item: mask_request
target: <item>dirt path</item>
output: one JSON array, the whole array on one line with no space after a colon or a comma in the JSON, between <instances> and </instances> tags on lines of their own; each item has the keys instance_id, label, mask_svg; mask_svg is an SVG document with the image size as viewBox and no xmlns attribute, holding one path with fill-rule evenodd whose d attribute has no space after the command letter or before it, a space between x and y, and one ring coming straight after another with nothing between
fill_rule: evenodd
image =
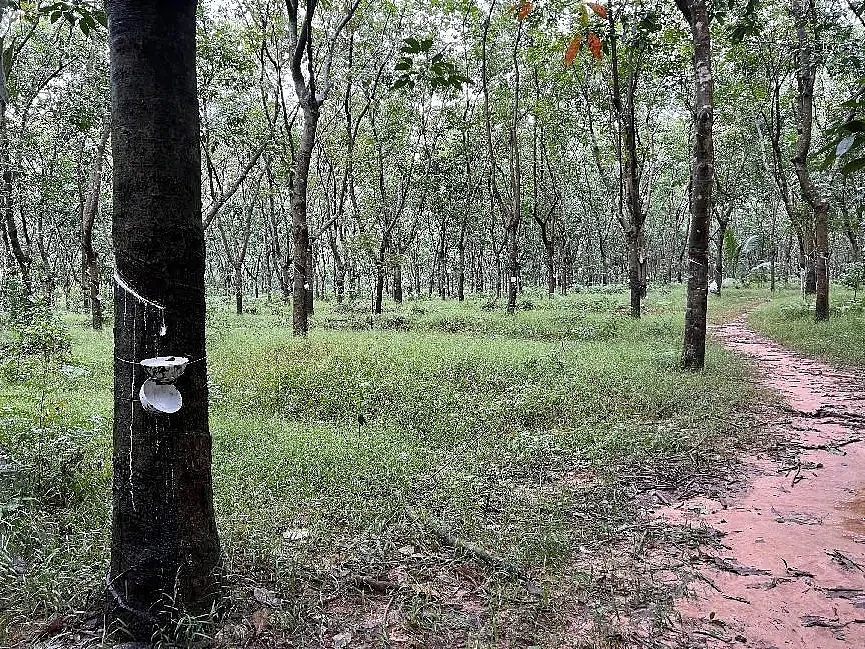
<instances>
[{"instance_id":1,"label":"dirt path","mask_svg":"<svg viewBox=\"0 0 865 649\"><path fill-rule=\"evenodd\" d=\"M707 526L722 532L722 548L704 557L710 567L702 569L695 596L677 602L689 646L803 649L865 648L865 441L865 378L799 356L751 332L741 320L719 327L714 332L727 347L755 359L762 383L781 394L790 408L769 425L791 444L787 461L758 456L749 462L754 476L745 492L724 500L694 499L664 510L661 515L672 522Z\"/></svg>"}]
</instances>

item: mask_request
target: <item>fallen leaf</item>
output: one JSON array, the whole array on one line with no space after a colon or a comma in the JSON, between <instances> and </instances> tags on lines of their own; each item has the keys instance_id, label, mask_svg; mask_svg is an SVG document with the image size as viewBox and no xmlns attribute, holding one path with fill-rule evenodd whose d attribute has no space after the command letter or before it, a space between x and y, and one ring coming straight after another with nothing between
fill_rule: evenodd
<instances>
[{"instance_id":1,"label":"fallen leaf","mask_svg":"<svg viewBox=\"0 0 865 649\"><path fill-rule=\"evenodd\" d=\"M352 631L346 631L344 632L333 636L333 645L334 649L342 649L348 645L351 641L353 637Z\"/></svg>"},{"instance_id":2,"label":"fallen leaf","mask_svg":"<svg viewBox=\"0 0 865 649\"><path fill-rule=\"evenodd\" d=\"M285 531L282 535L285 540L293 542L299 541L304 539L308 537L310 533L307 528L298 528L296 529L289 529Z\"/></svg>"},{"instance_id":3,"label":"fallen leaf","mask_svg":"<svg viewBox=\"0 0 865 649\"><path fill-rule=\"evenodd\" d=\"M441 594L429 583L417 583L410 586L413 591L417 594L424 595L434 598L440 598Z\"/></svg>"},{"instance_id":4,"label":"fallen leaf","mask_svg":"<svg viewBox=\"0 0 865 649\"><path fill-rule=\"evenodd\" d=\"M274 608L279 608L282 604L282 600L273 592L256 586L253 590L253 596L261 604Z\"/></svg>"}]
</instances>

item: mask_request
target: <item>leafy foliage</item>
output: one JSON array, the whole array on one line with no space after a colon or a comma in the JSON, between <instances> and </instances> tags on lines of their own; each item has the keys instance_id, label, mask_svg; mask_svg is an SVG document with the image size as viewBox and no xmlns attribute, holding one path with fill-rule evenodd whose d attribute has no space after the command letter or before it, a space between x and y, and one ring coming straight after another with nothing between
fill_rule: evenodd
<instances>
[{"instance_id":1,"label":"leafy foliage","mask_svg":"<svg viewBox=\"0 0 865 649\"><path fill-rule=\"evenodd\" d=\"M440 51L430 57L430 51L433 44L433 38L421 39L410 37L404 40L400 51L402 55L395 65L396 78L391 86L392 91L402 88L413 90L418 82L425 81L433 92L449 88L460 90L464 85L473 83L470 79L460 72L456 65L446 59L444 51Z\"/></svg>"}]
</instances>

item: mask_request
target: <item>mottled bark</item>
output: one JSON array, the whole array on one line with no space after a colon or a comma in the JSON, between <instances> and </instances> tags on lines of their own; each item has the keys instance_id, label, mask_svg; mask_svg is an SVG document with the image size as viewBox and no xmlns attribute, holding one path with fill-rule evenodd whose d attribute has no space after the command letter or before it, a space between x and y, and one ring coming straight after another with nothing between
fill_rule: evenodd
<instances>
[{"instance_id":1,"label":"mottled bark","mask_svg":"<svg viewBox=\"0 0 865 649\"><path fill-rule=\"evenodd\" d=\"M199 121L195 57L196 0L111 0L107 3L111 60L112 144L114 167L113 239L116 259L114 349L114 428L111 563L107 579L107 596L110 613L136 640L149 641L155 625L165 623L175 614L208 612L219 594L217 571L220 552L213 506L205 338L204 235L201 218ZM175 414L160 417L144 411L137 396L145 375L138 361L157 355L187 356L192 361L176 385L183 396L183 407Z\"/></svg>"}]
</instances>

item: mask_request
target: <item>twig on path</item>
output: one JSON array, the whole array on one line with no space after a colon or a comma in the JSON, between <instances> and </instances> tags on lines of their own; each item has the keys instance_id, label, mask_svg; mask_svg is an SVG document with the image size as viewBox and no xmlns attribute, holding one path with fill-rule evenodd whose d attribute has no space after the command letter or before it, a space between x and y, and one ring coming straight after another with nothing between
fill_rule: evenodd
<instances>
[{"instance_id":1,"label":"twig on path","mask_svg":"<svg viewBox=\"0 0 865 649\"><path fill-rule=\"evenodd\" d=\"M770 571L758 568L746 566L735 561L729 561L721 557L710 557L717 568L735 574L742 576L761 575L771 575Z\"/></svg>"},{"instance_id":2,"label":"twig on path","mask_svg":"<svg viewBox=\"0 0 865 649\"><path fill-rule=\"evenodd\" d=\"M521 577L523 572L521 569L502 558L492 554L486 550L470 542L456 537L449 533L427 516L421 516L410 508L406 508L406 512L413 521L427 528L446 545L464 551L494 568L503 570L514 576Z\"/></svg>"},{"instance_id":3,"label":"twig on path","mask_svg":"<svg viewBox=\"0 0 865 649\"><path fill-rule=\"evenodd\" d=\"M834 449L838 449L844 446L854 443L861 442L863 438L857 437L851 437L846 439L834 441L828 443L812 445L797 443L796 446L803 450L821 450L830 451Z\"/></svg>"},{"instance_id":4,"label":"twig on path","mask_svg":"<svg viewBox=\"0 0 865 649\"><path fill-rule=\"evenodd\" d=\"M822 627L836 629L842 628L851 623L849 622L841 625L839 618L827 618L816 615L805 615L800 618L803 627Z\"/></svg>"},{"instance_id":5,"label":"twig on path","mask_svg":"<svg viewBox=\"0 0 865 649\"><path fill-rule=\"evenodd\" d=\"M796 485L801 480L805 479L805 477L801 475L801 464L796 466L796 471L794 475L791 483L791 487Z\"/></svg>"},{"instance_id":6,"label":"twig on path","mask_svg":"<svg viewBox=\"0 0 865 649\"><path fill-rule=\"evenodd\" d=\"M865 569L860 565L837 549L833 549L831 552L827 550L825 551L828 556L848 569L855 569L865 573Z\"/></svg>"},{"instance_id":7,"label":"twig on path","mask_svg":"<svg viewBox=\"0 0 865 649\"><path fill-rule=\"evenodd\" d=\"M783 562L786 571L790 576L797 577L813 578L815 575L812 573L793 567L792 568L782 556L781 561Z\"/></svg>"}]
</instances>

